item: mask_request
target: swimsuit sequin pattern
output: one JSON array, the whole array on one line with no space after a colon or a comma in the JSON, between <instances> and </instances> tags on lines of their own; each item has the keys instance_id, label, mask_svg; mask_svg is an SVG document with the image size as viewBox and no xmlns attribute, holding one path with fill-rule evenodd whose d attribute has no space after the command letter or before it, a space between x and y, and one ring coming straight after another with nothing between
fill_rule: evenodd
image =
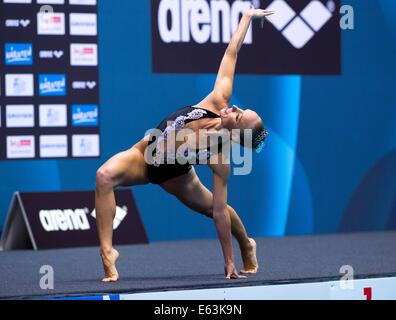
<instances>
[{"instance_id":1,"label":"swimsuit sequin pattern","mask_svg":"<svg viewBox=\"0 0 396 320\"><path fill-rule=\"evenodd\" d=\"M198 150L191 150L187 147L178 149L175 155L170 156L165 153L164 147L165 143L169 138L173 131L178 131L183 129L190 122L205 118L218 118L218 115L208 110L191 106L187 106L177 110L164 119L157 127L162 133L160 136L155 137L150 137L148 145L155 143L153 154L152 164L147 164L148 177L150 182L155 184L159 184L172 178L188 173L192 169L192 165L189 162L190 157L194 157L198 165L200 160L209 159L213 154L210 150L210 148ZM187 159L183 165L176 161L173 163L166 163L166 159L170 159L175 160L181 157ZM218 145L218 150L221 150L221 144Z\"/></svg>"}]
</instances>

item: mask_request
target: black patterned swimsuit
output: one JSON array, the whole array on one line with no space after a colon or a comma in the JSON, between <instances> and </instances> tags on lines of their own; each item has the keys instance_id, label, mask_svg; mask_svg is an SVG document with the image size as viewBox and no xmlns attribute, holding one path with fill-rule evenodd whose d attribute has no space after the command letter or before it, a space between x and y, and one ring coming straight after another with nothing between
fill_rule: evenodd
<instances>
[{"instance_id":1,"label":"black patterned swimsuit","mask_svg":"<svg viewBox=\"0 0 396 320\"><path fill-rule=\"evenodd\" d=\"M164 158L158 143L159 139L167 140L168 133L171 129L176 131L183 129L185 125L193 121L206 118L219 118L220 116L206 109L198 107L187 106L177 110L165 118L157 127L162 133L161 137L154 136L150 136L147 148L152 144L155 143L154 153L153 151L154 159L153 164L147 164L148 178L151 183L156 184L160 184L170 179L187 173L192 169L192 165L189 163L181 164L176 161L173 163L166 163L166 157ZM199 150L196 155L197 159L209 159L212 154L209 147L208 149ZM219 151L221 146L219 143Z\"/></svg>"}]
</instances>

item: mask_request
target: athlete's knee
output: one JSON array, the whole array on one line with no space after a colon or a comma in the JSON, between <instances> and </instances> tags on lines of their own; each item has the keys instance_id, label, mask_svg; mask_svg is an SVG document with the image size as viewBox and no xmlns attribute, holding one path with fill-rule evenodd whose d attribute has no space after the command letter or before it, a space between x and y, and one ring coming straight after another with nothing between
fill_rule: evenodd
<instances>
[{"instance_id":1,"label":"athlete's knee","mask_svg":"<svg viewBox=\"0 0 396 320\"><path fill-rule=\"evenodd\" d=\"M110 189L111 189L116 186L115 176L112 170L105 166L103 166L97 170L96 175L96 188L101 190Z\"/></svg>"}]
</instances>

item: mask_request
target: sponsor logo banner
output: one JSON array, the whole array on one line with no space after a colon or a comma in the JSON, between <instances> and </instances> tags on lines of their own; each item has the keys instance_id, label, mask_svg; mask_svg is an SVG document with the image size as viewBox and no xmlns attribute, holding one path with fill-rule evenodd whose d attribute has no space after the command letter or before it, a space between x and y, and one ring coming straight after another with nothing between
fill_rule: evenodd
<instances>
[{"instance_id":1,"label":"sponsor logo banner","mask_svg":"<svg viewBox=\"0 0 396 320\"><path fill-rule=\"evenodd\" d=\"M6 43L5 46L5 64L8 65L32 65L33 61L33 51L32 44L30 43Z\"/></svg>"},{"instance_id":2,"label":"sponsor logo banner","mask_svg":"<svg viewBox=\"0 0 396 320\"><path fill-rule=\"evenodd\" d=\"M69 0L69 4L72 5L96 5L97 3L97 1L95 0Z\"/></svg>"},{"instance_id":3,"label":"sponsor logo banner","mask_svg":"<svg viewBox=\"0 0 396 320\"><path fill-rule=\"evenodd\" d=\"M92 90L96 88L97 86L97 82L95 81L73 81L72 84L72 88L75 90Z\"/></svg>"},{"instance_id":4,"label":"sponsor logo banner","mask_svg":"<svg viewBox=\"0 0 396 320\"><path fill-rule=\"evenodd\" d=\"M31 74L6 74L5 78L6 80L6 96L33 96L34 94L34 84L33 75Z\"/></svg>"},{"instance_id":5,"label":"sponsor logo banner","mask_svg":"<svg viewBox=\"0 0 396 320\"><path fill-rule=\"evenodd\" d=\"M64 58L64 51L62 50L40 50L39 55L40 58L43 59L61 59L63 56Z\"/></svg>"},{"instance_id":6,"label":"sponsor logo banner","mask_svg":"<svg viewBox=\"0 0 396 320\"><path fill-rule=\"evenodd\" d=\"M59 158L68 156L68 148L67 135L41 135L39 141L40 139L40 158Z\"/></svg>"},{"instance_id":7,"label":"sponsor logo banner","mask_svg":"<svg viewBox=\"0 0 396 320\"><path fill-rule=\"evenodd\" d=\"M65 2L65 0L37 0L37 3L40 4L64 4Z\"/></svg>"},{"instance_id":8,"label":"sponsor logo banner","mask_svg":"<svg viewBox=\"0 0 396 320\"><path fill-rule=\"evenodd\" d=\"M5 20L5 26L8 28L20 28L18 27L27 28L31 23L32 22L28 19L9 19Z\"/></svg>"},{"instance_id":9,"label":"sponsor logo banner","mask_svg":"<svg viewBox=\"0 0 396 320\"><path fill-rule=\"evenodd\" d=\"M40 35L64 35L65 33L65 14L63 13L50 13L40 12L38 13L37 14L37 33Z\"/></svg>"},{"instance_id":10,"label":"sponsor logo banner","mask_svg":"<svg viewBox=\"0 0 396 320\"><path fill-rule=\"evenodd\" d=\"M97 34L97 16L96 14L80 13L71 13L70 16L70 35L91 36L96 36Z\"/></svg>"},{"instance_id":11,"label":"sponsor logo banner","mask_svg":"<svg viewBox=\"0 0 396 320\"><path fill-rule=\"evenodd\" d=\"M70 56L71 62L70 62L72 66L97 66L98 64L97 44L71 44L70 49Z\"/></svg>"},{"instance_id":12,"label":"sponsor logo banner","mask_svg":"<svg viewBox=\"0 0 396 320\"><path fill-rule=\"evenodd\" d=\"M66 94L66 75L62 74L43 74L39 75L39 95L42 96L65 96Z\"/></svg>"},{"instance_id":13,"label":"sponsor logo banner","mask_svg":"<svg viewBox=\"0 0 396 320\"><path fill-rule=\"evenodd\" d=\"M34 105L6 105L6 127L12 128L25 127L34 127L35 123L34 118Z\"/></svg>"},{"instance_id":14,"label":"sponsor logo banner","mask_svg":"<svg viewBox=\"0 0 396 320\"><path fill-rule=\"evenodd\" d=\"M261 0L256 2L263 8L274 10L275 14L266 18L262 28L259 20L254 20L247 32L244 44L239 55L237 72L241 73L258 74L303 74L332 75L341 73L341 48L339 20L340 0ZM238 25L242 14L249 9L252 1L244 0L222 0L218 1L202 0L151 0L152 38L152 64L154 73L217 73L220 61L230 40Z\"/></svg>"},{"instance_id":15,"label":"sponsor logo banner","mask_svg":"<svg viewBox=\"0 0 396 320\"><path fill-rule=\"evenodd\" d=\"M72 125L75 126L98 126L99 124L98 106L96 105L72 105Z\"/></svg>"},{"instance_id":16,"label":"sponsor logo banner","mask_svg":"<svg viewBox=\"0 0 396 320\"><path fill-rule=\"evenodd\" d=\"M32 0L3 0L4 3L12 3L19 4L17 3L24 4L32 3Z\"/></svg>"},{"instance_id":17,"label":"sponsor logo banner","mask_svg":"<svg viewBox=\"0 0 396 320\"><path fill-rule=\"evenodd\" d=\"M40 127L66 127L67 125L67 106L65 105L59 104L61 105L40 105L39 108L39 123Z\"/></svg>"},{"instance_id":18,"label":"sponsor logo banner","mask_svg":"<svg viewBox=\"0 0 396 320\"><path fill-rule=\"evenodd\" d=\"M95 202L95 191L82 191L80 192L27 193L20 193L21 208L23 206L23 213L31 231L31 240L35 249L49 249L73 247L97 246L98 242L96 225ZM137 207L132 192L129 190L115 190L116 212L116 217L113 224L114 233L113 242L115 245L148 243L148 239Z\"/></svg>"},{"instance_id":19,"label":"sponsor logo banner","mask_svg":"<svg viewBox=\"0 0 396 320\"><path fill-rule=\"evenodd\" d=\"M9 159L28 158L34 158L35 156L35 140L34 136L7 136L7 158Z\"/></svg>"},{"instance_id":20,"label":"sponsor logo banner","mask_svg":"<svg viewBox=\"0 0 396 320\"><path fill-rule=\"evenodd\" d=\"M98 15L97 0L0 0L0 100L4 96L4 102L0 101L0 161L12 158L15 153L17 157L25 158L36 159L56 157L56 153L51 155L51 148L41 148L40 136L46 137L54 134L67 136L67 155L59 150L59 158L73 159L73 135L75 135L74 151L78 158L85 157L97 157L100 153L99 105L98 34ZM14 144L10 151L7 144L7 136L14 137L32 136L31 147L35 142L35 148L28 152L26 146L19 148ZM20 152L20 156L16 152Z\"/></svg>"},{"instance_id":21,"label":"sponsor logo banner","mask_svg":"<svg viewBox=\"0 0 396 320\"><path fill-rule=\"evenodd\" d=\"M95 134L91 134L93 135L73 135L72 138L72 156L75 157L97 157L100 155L99 148L99 135Z\"/></svg>"}]
</instances>

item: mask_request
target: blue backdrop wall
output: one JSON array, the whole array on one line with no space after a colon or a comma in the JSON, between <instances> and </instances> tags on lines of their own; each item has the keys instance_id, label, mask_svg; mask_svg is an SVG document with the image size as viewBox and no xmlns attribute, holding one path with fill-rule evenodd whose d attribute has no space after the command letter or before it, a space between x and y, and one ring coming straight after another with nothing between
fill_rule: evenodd
<instances>
[{"instance_id":1,"label":"blue backdrop wall","mask_svg":"<svg viewBox=\"0 0 396 320\"><path fill-rule=\"evenodd\" d=\"M253 174L231 178L229 201L242 217L250 234L254 236L342 232L346 231L379 230L396 228L396 28L396 2L389 0L351 0L343 2L355 8L355 30L342 32L342 75L325 77L309 76L237 76L234 88L234 103L257 110L262 115L271 133L264 153L254 156ZM129 147L173 109L186 105L196 103L211 90L216 75L153 75L151 71L150 1L115 0L111 1L99 1L100 25L101 139L102 156L99 160L25 161L0 162L0 230L3 226L9 202L14 191L40 191L85 190L95 188L95 170L110 156ZM156 185L132 187L145 225L150 241L216 237L212 222L186 208ZM211 186L210 170L200 166L197 171L205 184ZM244 59L242 50L239 59Z\"/></svg>"}]
</instances>

